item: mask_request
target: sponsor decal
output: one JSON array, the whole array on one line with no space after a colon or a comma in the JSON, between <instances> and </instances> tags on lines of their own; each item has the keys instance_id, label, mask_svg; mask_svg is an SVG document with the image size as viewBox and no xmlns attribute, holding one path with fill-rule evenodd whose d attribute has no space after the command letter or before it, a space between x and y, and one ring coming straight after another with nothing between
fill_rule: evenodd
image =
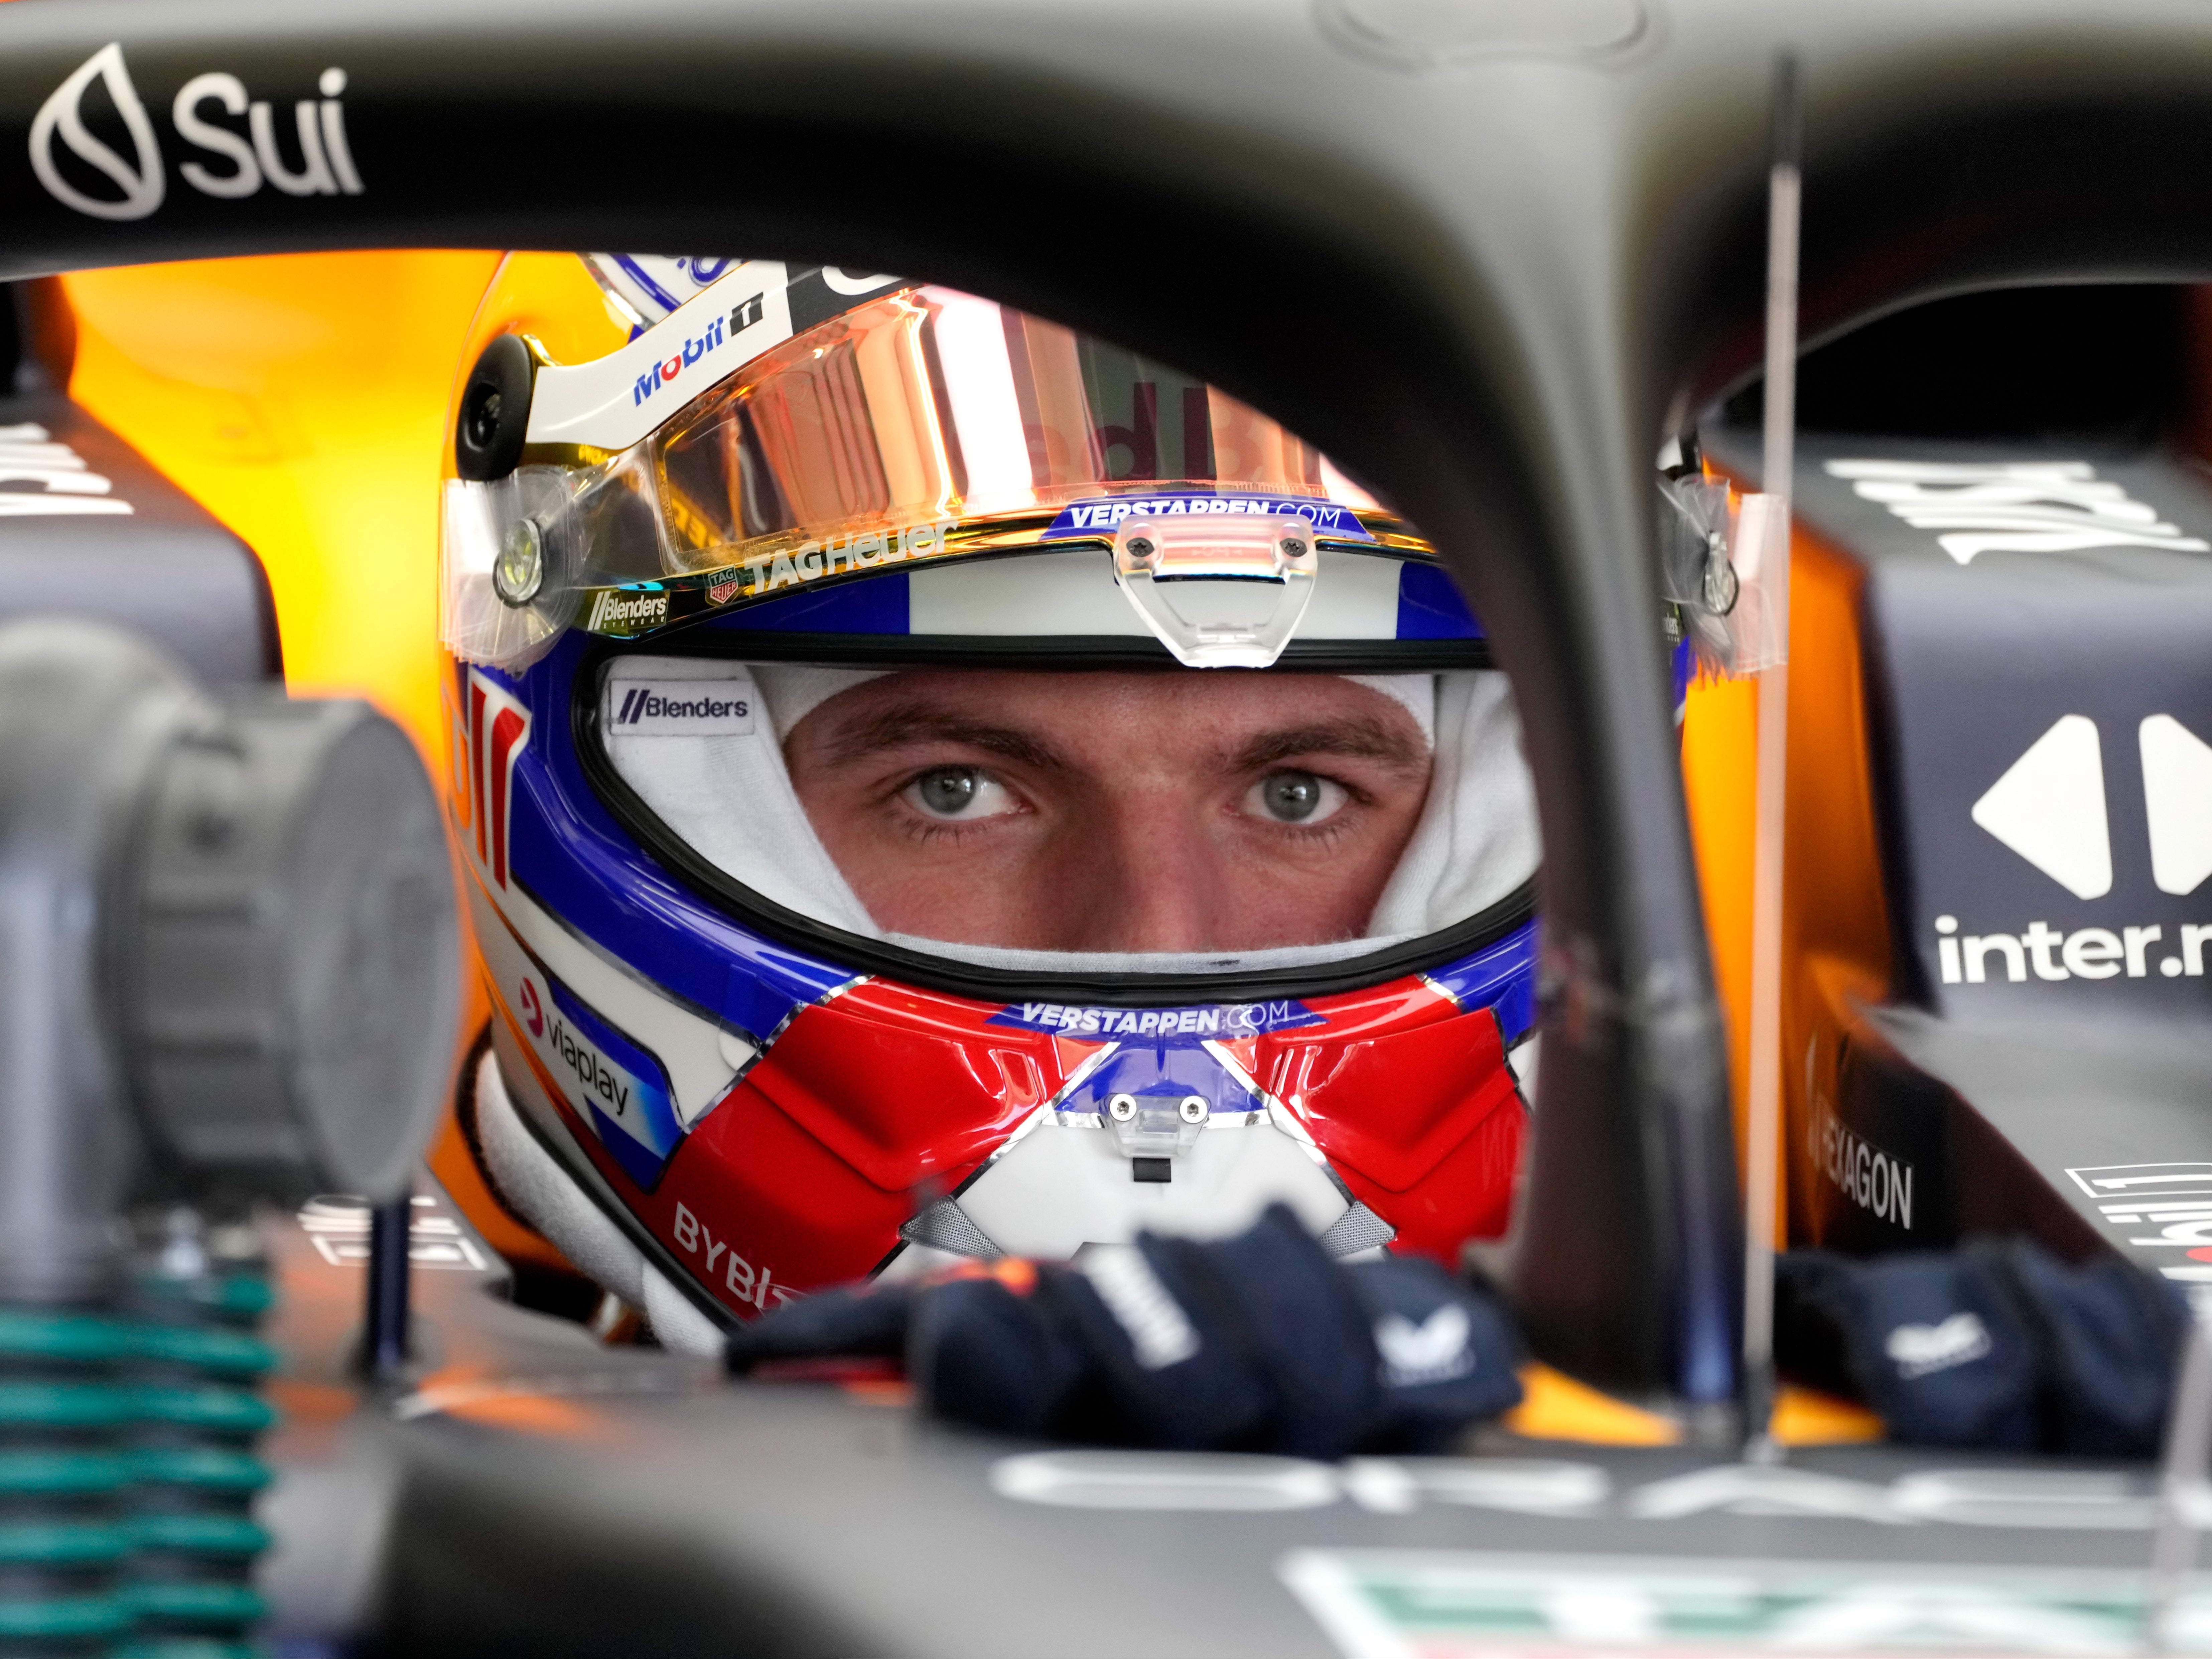
<instances>
[{"instance_id":1,"label":"sponsor decal","mask_svg":"<svg viewBox=\"0 0 2212 1659\"><path fill-rule=\"evenodd\" d=\"M885 296L894 290L913 286L909 278L888 273L854 271L838 265L817 267L793 266L786 296L792 334L800 334L830 319L846 313L864 300Z\"/></svg>"},{"instance_id":2,"label":"sponsor decal","mask_svg":"<svg viewBox=\"0 0 2212 1659\"><path fill-rule=\"evenodd\" d=\"M1994 967L2006 982L2025 982L2030 975L2045 981L2147 977L2154 967L2162 977L2203 976L2206 943L2212 940L2212 925L2179 924L2170 945L2162 925L2123 926L2118 932L2097 926L2064 933L2038 919L2020 933L1962 933L1957 917L1943 914L1934 920L1940 977L1944 984L1990 982Z\"/></svg>"},{"instance_id":3,"label":"sponsor decal","mask_svg":"<svg viewBox=\"0 0 2212 1659\"><path fill-rule=\"evenodd\" d=\"M0 426L0 518L131 515L134 510L131 503L112 495L112 480L92 471L69 445L53 441L47 428L33 422Z\"/></svg>"},{"instance_id":4,"label":"sponsor decal","mask_svg":"<svg viewBox=\"0 0 2212 1659\"><path fill-rule=\"evenodd\" d=\"M1977 825L2080 900L2102 899L2114 889L2114 864L2099 727L2085 715L2066 714L2055 722L1975 801L1970 815ZM1956 915L1945 912L1932 918L1938 976L1945 985L2086 980L2203 977L2212 926L2185 922L2057 929L2039 918L2018 931L1967 932ZM2179 897L2193 894L2212 876L2212 748L2170 714L2159 713L2141 720L2136 732L2143 778L2145 818L2154 882L2160 891Z\"/></svg>"},{"instance_id":5,"label":"sponsor decal","mask_svg":"<svg viewBox=\"0 0 2212 1659\"><path fill-rule=\"evenodd\" d=\"M2067 714L2045 732L1973 805L1970 813L1976 824L2080 899L2106 896L2114 881L2100 729L2087 716ZM2135 732L2142 769L2146 823L2154 884L2161 892L2186 896L2212 875L2212 748L2169 713L2143 718Z\"/></svg>"},{"instance_id":6,"label":"sponsor decal","mask_svg":"<svg viewBox=\"0 0 2212 1659\"><path fill-rule=\"evenodd\" d=\"M1142 1011L1037 1002L1006 1006L989 1024L1083 1037L1166 1039L1173 1037L1235 1039L1276 1030L1304 1028L1326 1023L1299 1001L1279 1001Z\"/></svg>"},{"instance_id":7,"label":"sponsor decal","mask_svg":"<svg viewBox=\"0 0 2212 1659\"><path fill-rule=\"evenodd\" d=\"M709 1285L716 1285L738 1304L766 1312L771 1296L778 1307L797 1298L802 1294L774 1284L772 1270L764 1263L757 1268L722 1240L716 1240L708 1225L678 1201L673 1220L673 1241L680 1250L701 1262L701 1278Z\"/></svg>"},{"instance_id":8,"label":"sponsor decal","mask_svg":"<svg viewBox=\"0 0 2212 1659\"><path fill-rule=\"evenodd\" d=\"M545 366L534 381L526 436L531 443L581 444L611 451L628 449L677 414L681 408L792 335L785 264L772 261L668 260L639 256L585 256L616 313L632 319L632 338L617 350L585 363Z\"/></svg>"},{"instance_id":9,"label":"sponsor decal","mask_svg":"<svg viewBox=\"0 0 2212 1659\"><path fill-rule=\"evenodd\" d=\"M1912 1228L1915 1166L1875 1146L1838 1120L1825 1103L1816 1101L1808 1125L1808 1155L1829 1182L1859 1207L1908 1231Z\"/></svg>"},{"instance_id":10,"label":"sponsor decal","mask_svg":"<svg viewBox=\"0 0 2212 1659\"><path fill-rule=\"evenodd\" d=\"M932 559L953 552L948 539L956 520L942 520L805 542L778 551L760 553L740 564L700 574L672 577L656 583L583 590L589 602L580 625L587 631L627 638L691 619L738 599L750 600L832 577L850 576L913 561Z\"/></svg>"},{"instance_id":11,"label":"sponsor decal","mask_svg":"<svg viewBox=\"0 0 2212 1659\"><path fill-rule=\"evenodd\" d=\"M992 1491L1012 1501L1084 1510L1245 1513L1321 1509L1343 1503L1372 1514L1453 1516L1473 1526L1480 1515L1602 1522L1639 1544L1688 1517L1801 1517L1893 1528L1958 1525L1986 1540L1993 1528L2148 1532L2161 1514L2154 1469L2118 1478L2109 1469L1966 1468L1909 1462L1881 1480L1849 1479L1798 1466L1761 1467L1729 1462L1642 1479L1635 1468L1560 1459L1454 1457L1355 1457L1337 1464L1284 1456L1214 1460L1202 1468L1186 1454L1087 1448L1008 1455L994 1463L988 1478ZM1608 1623L1607 1639L1558 1650L1529 1646L1529 1624L1508 1612L1496 1647L1429 1646L1399 1648L1346 1643L1350 1655L1638 1651L1618 1626ZM1608 1585L1627 1564L1577 1553L1559 1561ZM1935 1583L1955 1583L1966 1567L1954 1560L1926 1568L1880 1566L1879 1573L1923 1571ZM1710 1555L1683 1562L1711 1591L1712 1572L1735 1565ZM1838 1648L1811 1643L1757 1646L1758 1652L1835 1653ZM1875 1647L1880 1652L1989 1651L1970 1642L1962 1648ZM1677 1655L1712 1651L1709 1638L1658 1650ZM2021 1578L2051 1587L2049 1564L2021 1571ZM2141 1584L2139 1567L2112 1571L2114 1583ZM1438 1553L1427 1549L1413 1559L1438 1565ZM1664 1565L1666 1559L1644 1555L1634 1565ZM1919 1540L1929 1535L1918 1530L1891 1534ZM1395 1553L1361 1549L1363 1559ZM1726 1633L1713 1623L1702 1634Z\"/></svg>"},{"instance_id":12,"label":"sponsor decal","mask_svg":"<svg viewBox=\"0 0 2212 1659\"><path fill-rule=\"evenodd\" d=\"M947 552L947 538L955 521L946 519L895 529L849 534L841 539L809 540L787 551L763 554L744 562L743 592L748 599L834 575L847 574L911 560L934 557Z\"/></svg>"},{"instance_id":13,"label":"sponsor decal","mask_svg":"<svg viewBox=\"0 0 2212 1659\"><path fill-rule=\"evenodd\" d=\"M2160 1651L2203 1653L2212 1635L2212 1589L2185 1577L2167 1602L2141 1568L2033 1567L1904 1560L1815 1562L1711 1555L1534 1555L1509 1551L1376 1548L1293 1550L1278 1565L1279 1577L1345 1654L1364 1656L1644 1655L1949 1654L2074 1656ZM2092 1500L2085 1490L2073 1504L2084 1523ZM1917 1474L1907 1480L1943 1483L1949 1474Z\"/></svg>"},{"instance_id":14,"label":"sponsor decal","mask_svg":"<svg viewBox=\"0 0 2212 1659\"><path fill-rule=\"evenodd\" d=\"M533 1047L568 1103L588 1124L619 1166L641 1188L650 1191L684 1133L674 1108L666 1073L658 1059L583 1005L568 988L533 963L520 971L514 985L514 1003Z\"/></svg>"},{"instance_id":15,"label":"sponsor decal","mask_svg":"<svg viewBox=\"0 0 2212 1659\"><path fill-rule=\"evenodd\" d=\"M547 1030L543 1021L535 1023L562 1063L574 1076L586 1098L620 1118L628 1115L633 1082L623 1069L608 1063L589 1043L579 1040L570 1028L556 1017Z\"/></svg>"},{"instance_id":16,"label":"sponsor decal","mask_svg":"<svg viewBox=\"0 0 2212 1659\"><path fill-rule=\"evenodd\" d=\"M1476 1358L1471 1340L1472 1324L1464 1309L1449 1304L1436 1310L1419 1326L1401 1315L1391 1314L1372 1326L1386 1385L1395 1388L1410 1388L1443 1382L1468 1375L1475 1369Z\"/></svg>"},{"instance_id":17,"label":"sponsor decal","mask_svg":"<svg viewBox=\"0 0 2212 1659\"><path fill-rule=\"evenodd\" d=\"M478 869L493 886L503 891L508 885L508 854L512 783L515 766L526 745L531 720L529 711L514 696L483 671L467 670L461 683L462 708L457 711L456 758L465 763L466 775L454 799L463 842Z\"/></svg>"},{"instance_id":18,"label":"sponsor decal","mask_svg":"<svg viewBox=\"0 0 2212 1659\"><path fill-rule=\"evenodd\" d=\"M2192 1284L2212 1285L2212 1162L2179 1161L2067 1169L2066 1174L2091 1200L2117 1243L2136 1250L2179 1254L2154 1263L2166 1278Z\"/></svg>"},{"instance_id":19,"label":"sponsor decal","mask_svg":"<svg viewBox=\"0 0 2212 1659\"><path fill-rule=\"evenodd\" d=\"M372 1209L367 1200L352 1195L326 1194L312 1199L296 1212L296 1219L322 1259L334 1267L367 1267L371 1254ZM441 1213L438 1199L429 1194L415 1194L410 1218L408 1256L410 1267L445 1271L489 1272L490 1265L454 1216Z\"/></svg>"},{"instance_id":20,"label":"sponsor decal","mask_svg":"<svg viewBox=\"0 0 2212 1659\"><path fill-rule=\"evenodd\" d=\"M894 274L878 272L855 275L839 266L826 265L820 268L819 275L823 284L836 295L848 298L864 297L886 289L902 284L906 279Z\"/></svg>"},{"instance_id":21,"label":"sponsor decal","mask_svg":"<svg viewBox=\"0 0 2212 1659\"><path fill-rule=\"evenodd\" d=\"M1977 825L2079 898L2093 899L2111 891L2112 867L2099 729L2088 717L2069 714L2054 723L1974 802L1969 814Z\"/></svg>"},{"instance_id":22,"label":"sponsor decal","mask_svg":"<svg viewBox=\"0 0 2212 1659\"><path fill-rule=\"evenodd\" d=\"M587 631L622 635L647 629L668 619L669 595L665 590L641 590L617 587L595 590L585 626Z\"/></svg>"},{"instance_id":23,"label":"sponsor decal","mask_svg":"<svg viewBox=\"0 0 2212 1659\"><path fill-rule=\"evenodd\" d=\"M1189 1319L1134 1245L1107 1245L1085 1249L1076 1264L1129 1339L1137 1364L1147 1370L1158 1370L1188 1360L1200 1351L1201 1342Z\"/></svg>"},{"instance_id":24,"label":"sponsor decal","mask_svg":"<svg viewBox=\"0 0 2212 1659\"><path fill-rule=\"evenodd\" d=\"M765 295L757 293L735 305L726 317L715 316L701 336L682 337L680 345L672 341L665 344L670 355L652 363L632 384L632 404L637 405L653 395L661 386L674 384L690 368L705 360L729 340L763 321Z\"/></svg>"},{"instance_id":25,"label":"sponsor decal","mask_svg":"<svg viewBox=\"0 0 2212 1659\"><path fill-rule=\"evenodd\" d=\"M270 100L253 99L240 77L217 70L193 76L179 88L167 108L173 132L185 153L175 169L184 184L200 194L221 199L249 198L267 186L293 197L361 195L366 191L350 149L342 97L348 82L345 70L334 65L320 72L314 97L293 100L286 120ZM129 73L120 42L111 42L87 59L46 100L33 119L29 137L30 163L41 185L56 201L87 216L120 222L140 220L157 211L167 196L167 164L155 123ZM93 129L95 123L126 142L127 155Z\"/></svg>"},{"instance_id":26,"label":"sponsor decal","mask_svg":"<svg viewBox=\"0 0 2212 1659\"><path fill-rule=\"evenodd\" d=\"M1311 522L1317 534L1348 540L1374 540L1351 508L1329 501L1302 497L1230 495L1194 491L1170 491L1146 496L1120 496L1080 501L1064 507L1040 539L1110 537L1126 517L1220 514L1295 515Z\"/></svg>"},{"instance_id":27,"label":"sponsor decal","mask_svg":"<svg viewBox=\"0 0 2212 1659\"><path fill-rule=\"evenodd\" d=\"M1885 1351L1903 1379L1911 1380L1971 1363L1988 1355L1993 1342L1984 1322L1975 1313L1962 1310L1934 1325L1907 1324L1893 1328L1885 1340Z\"/></svg>"},{"instance_id":28,"label":"sponsor decal","mask_svg":"<svg viewBox=\"0 0 2212 1659\"><path fill-rule=\"evenodd\" d=\"M723 1055L702 1055L695 1021L671 1017L667 1003L537 909L528 893L513 892L503 902L488 881L470 884L471 909L488 984L506 1028L529 1054L532 1072L548 1095L574 1115L578 1139L594 1138L623 1173L643 1190L652 1191L686 1128L676 1079L682 1077L689 1098L702 1102L690 1115L696 1122L727 1089L732 1069ZM518 920L547 948L542 957L518 928Z\"/></svg>"},{"instance_id":29,"label":"sponsor decal","mask_svg":"<svg viewBox=\"0 0 2212 1659\"><path fill-rule=\"evenodd\" d=\"M543 368L534 383L527 432L529 442L623 450L642 440L691 401L792 337L852 308L859 300L908 285L902 277L848 276L834 267L788 266L781 262L598 254L585 256L616 314L629 322L632 337L622 349L586 363Z\"/></svg>"},{"instance_id":30,"label":"sponsor decal","mask_svg":"<svg viewBox=\"0 0 2212 1659\"><path fill-rule=\"evenodd\" d=\"M1850 483L1854 495L1880 505L1915 529L1938 531L1937 544L1962 567L1985 552L2066 553L2113 547L2147 547L2197 552L2212 550L2207 541L2186 536L2148 505L2133 500L2118 483L2097 478L2094 466L2079 461L1962 464L1847 458L1825 463L1827 475Z\"/></svg>"},{"instance_id":31,"label":"sponsor decal","mask_svg":"<svg viewBox=\"0 0 2212 1659\"><path fill-rule=\"evenodd\" d=\"M644 681L610 678L605 693L605 726L610 733L629 736L709 736L750 734L756 726L750 695L737 696L730 683L694 679Z\"/></svg>"}]
</instances>

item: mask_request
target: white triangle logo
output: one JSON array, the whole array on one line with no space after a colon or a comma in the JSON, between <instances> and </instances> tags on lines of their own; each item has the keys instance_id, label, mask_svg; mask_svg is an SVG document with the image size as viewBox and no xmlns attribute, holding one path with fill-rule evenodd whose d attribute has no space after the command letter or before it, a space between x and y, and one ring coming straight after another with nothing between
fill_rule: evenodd
<instances>
[{"instance_id":1,"label":"white triangle logo","mask_svg":"<svg viewBox=\"0 0 2212 1659\"><path fill-rule=\"evenodd\" d=\"M2112 888L2112 871L2099 735L2095 724L2085 715L2068 714L2054 723L1974 804L1971 815L1976 823L2082 900L2101 896Z\"/></svg>"},{"instance_id":2,"label":"white triangle logo","mask_svg":"<svg viewBox=\"0 0 2212 1659\"><path fill-rule=\"evenodd\" d=\"M2212 873L2212 749L2172 717L2162 714L2146 718L2138 728L2154 880L2160 891L2178 895L2190 894Z\"/></svg>"}]
</instances>

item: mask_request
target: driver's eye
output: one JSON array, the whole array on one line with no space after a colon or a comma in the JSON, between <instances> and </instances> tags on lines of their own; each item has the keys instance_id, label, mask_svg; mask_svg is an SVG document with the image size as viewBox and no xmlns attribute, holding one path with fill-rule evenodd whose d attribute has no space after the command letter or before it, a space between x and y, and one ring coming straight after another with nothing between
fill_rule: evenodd
<instances>
[{"instance_id":1,"label":"driver's eye","mask_svg":"<svg viewBox=\"0 0 2212 1659\"><path fill-rule=\"evenodd\" d=\"M988 772L974 767L943 767L920 775L902 793L907 800L927 816L945 820L973 820L1005 814L1014 810L1015 802L1007 789Z\"/></svg>"},{"instance_id":2,"label":"driver's eye","mask_svg":"<svg viewBox=\"0 0 2212 1659\"><path fill-rule=\"evenodd\" d=\"M1309 824L1322 822L1334 816L1346 800L1346 793L1341 786L1313 774L1298 771L1284 771L1272 774L1254 786L1247 798L1247 810L1279 823Z\"/></svg>"}]
</instances>

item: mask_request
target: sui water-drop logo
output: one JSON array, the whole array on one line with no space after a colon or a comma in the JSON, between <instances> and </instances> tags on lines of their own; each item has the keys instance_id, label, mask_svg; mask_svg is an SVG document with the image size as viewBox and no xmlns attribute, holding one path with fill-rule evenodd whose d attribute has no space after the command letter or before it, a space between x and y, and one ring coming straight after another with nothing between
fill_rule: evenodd
<instances>
[{"instance_id":1,"label":"sui water-drop logo","mask_svg":"<svg viewBox=\"0 0 2212 1659\"><path fill-rule=\"evenodd\" d=\"M132 221L149 216L161 205L165 191L164 164L152 123L127 72L119 42L112 42L94 54L57 88L37 112L29 135L30 161L39 180L55 198L84 215L114 221ZM95 80L102 82L131 138L134 155L128 161L85 126L82 105L86 93ZM85 194L64 176L53 151L58 139L73 155L113 182L123 193L120 200L106 200Z\"/></svg>"},{"instance_id":2,"label":"sui water-drop logo","mask_svg":"<svg viewBox=\"0 0 2212 1659\"><path fill-rule=\"evenodd\" d=\"M343 68L331 64L314 82L318 95L283 104L253 97L238 76L217 70L186 79L168 107L182 184L202 196L230 201L254 197L266 186L295 198L358 196L366 191L353 156L342 99L349 81ZM119 42L112 42L92 55L59 85L40 108L29 132L29 155L34 174L53 198L80 214L112 221L136 221L155 213L166 200L167 161L155 125L129 73ZM127 157L88 125L87 100L97 83L129 140ZM111 198L93 179L103 179L121 194ZM91 113L107 125L98 102ZM63 163L74 161L75 179Z\"/></svg>"}]
</instances>

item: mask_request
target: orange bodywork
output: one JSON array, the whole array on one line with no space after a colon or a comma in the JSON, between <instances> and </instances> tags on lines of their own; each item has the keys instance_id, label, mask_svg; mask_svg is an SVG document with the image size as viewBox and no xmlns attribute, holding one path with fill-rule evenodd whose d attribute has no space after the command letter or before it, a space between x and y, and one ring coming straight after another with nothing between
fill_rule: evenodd
<instances>
[{"instance_id":1,"label":"orange bodywork","mask_svg":"<svg viewBox=\"0 0 2212 1659\"><path fill-rule=\"evenodd\" d=\"M1814 1242L1808 1133L1817 1101L1828 1097L1842 1030L1851 1005L1881 1002L1889 989L1891 948L1875 821L1859 635L1859 576L1848 559L1801 522L1793 530L1783 957L1784 1194L1786 1242ZM1729 1030L1732 1089L1741 1152L1748 1091L1756 685L1749 680L1706 682L1692 688L1683 724L1683 769L1715 971Z\"/></svg>"},{"instance_id":2,"label":"orange bodywork","mask_svg":"<svg viewBox=\"0 0 2212 1659\"><path fill-rule=\"evenodd\" d=\"M437 482L446 409L465 333L498 258L469 252L283 256L84 271L58 279L76 322L70 394L253 547L269 575L289 685L295 692L367 696L406 726L434 766L440 762L435 572Z\"/></svg>"},{"instance_id":3,"label":"orange bodywork","mask_svg":"<svg viewBox=\"0 0 2212 1659\"><path fill-rule=\"evenodd\" d=\"M439 708L436 502L447 407L471 322L501 258L496 253L433 251L278 256L90 270L56 278L39 297L40 356L77 401L252 547L264 567L276 609L288 686L296 694L363 696L402 724L437 776L448 763ZM561 1265L559 1254L492 1200L449 1113L429 1158L434 1172L494 1248L520 1261ZM489 1009L475 975L464 974L464 1042L482 1026Z\"/></svg>"}]
</instances>

